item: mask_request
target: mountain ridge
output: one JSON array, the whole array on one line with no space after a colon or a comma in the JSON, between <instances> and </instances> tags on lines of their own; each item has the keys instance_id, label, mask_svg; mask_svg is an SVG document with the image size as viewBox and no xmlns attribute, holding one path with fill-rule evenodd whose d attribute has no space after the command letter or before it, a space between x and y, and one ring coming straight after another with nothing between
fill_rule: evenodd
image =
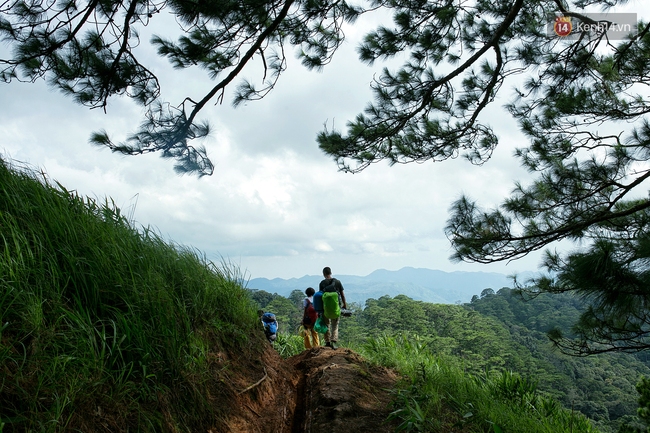
<instances>
[{"instance_id":1,"label":"mountain ridge","mask_svg":"<svg viewBox=\"0 0 650 433\"><path fill-rule=\"evenodd\" d=\"M473 295L479 295L485 288L490 288L496 291L503 287L512 287L512 280L505 274L494 272L470 271L458 271L448 272L425 268L404 267L396 271L391 271L384 269L378 269L365 276L347 275L333 275L340 279L345 289L346 299L350 302L365 304L366 299L372 298L377 299L382 296L388 295L392 297L402 294L416 300L435 303L449 304L469 302ZM299 290L303 291L308 287L317 288L322 279L321 275L306 275L302 277L285 279L279 278L253 278L248 281L247 288L254 290L262 290L288 297L293 290ZM526 277L532 275L532 272L526 272L517 275Z\"/></svg>"}]
</instances>

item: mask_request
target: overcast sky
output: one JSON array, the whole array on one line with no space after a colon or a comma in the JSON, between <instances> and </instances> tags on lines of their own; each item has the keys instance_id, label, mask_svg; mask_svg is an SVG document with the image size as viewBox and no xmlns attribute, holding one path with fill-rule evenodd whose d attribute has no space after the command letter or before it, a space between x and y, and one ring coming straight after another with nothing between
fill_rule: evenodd
<instances>
[{"instance_id":1,"label":"overcast sky","mask_svg":"<svg viewBox=\"0 0 650 433\"><path fill-rule=\"evenodd\" d=\"M200 117L209 121L214 132L203 142L216 168L212 177L178 176L173 171L173 161L161 159L159 155L123 156L87 144L91 133L104 128L118 142L137 129L143 110L126 99L112 100L107 113L82 107L42 83L0 85L0 155L36 166L69 189L98 199L111 198L124 213L131 214L138 225L154 227L167 240L203 251L209 259L219 262L223 258L239 267L248 277L287 278L318 274L324 266L330 266L335 274L366 275L376 269L396 270L408 266L453 271L480 271L510 274L537 269L539 254L516 261L486 265L449 262L452 251L443 231L451 203L465 193L486 207L497 204L512 190L514 181L526 179L526 174L512 156L514 148L525 145L516 127L504 111L490 109L491 122L501 142L490 162L480 168L461 160L389 167L381 162L356 175L338 172L335 162L320 151L314 139L324 124L342 129L371 99L369 84L379 69L358 63L354 49L361 33L367 31L363 24L347 31L348 40L333 62L321 72L307 71L293 58L275 90L262 100L232 109L229 102L204 110ZM151 68L161 79L163 98L176 103L186 96L200 97L214 85L201 71L182 73L170 69L164 59L152 58ZM647 19L638 0L625 8ZM261 70L247 70L247 77L255 83L261 82Z\"/></svg>"}]
</instances>

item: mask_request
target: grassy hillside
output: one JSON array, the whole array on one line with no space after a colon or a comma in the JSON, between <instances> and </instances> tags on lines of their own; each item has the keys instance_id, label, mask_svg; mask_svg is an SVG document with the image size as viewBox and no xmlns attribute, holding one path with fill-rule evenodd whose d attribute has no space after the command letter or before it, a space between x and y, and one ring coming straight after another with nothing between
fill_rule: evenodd
<instances>
[{"instance_id":1,"label":"grassy hillside","mask_svg":"<svg viewBox=\"0 0 650 433\"><path fill-rule=\"evenodd\" d=\"M0 402L0 431L32 431L49 432L78 429L82 431L206 431L219 426L229 405L221 403L234 393L226 377L239 368L248 368L245 362L228 362L218 353L240 354L243 359L259 359L262 345L255 311L241 285L238 273L228 266L215 266L194 250L166 243L150 229L135 230L111 203L101 203L40 180L28 172L11 170L0 160Z\"/></svg>"},{"instance_id":2,"label":"grassy hillside","mask_svg":"<svg viewBox=\"0 0 650 433\"><path fill-rule=\"evenodd\" d=\"M395 409L392 416L401 422L400 427L405 431L448 433L593 433L599 432L583 414L562 407L558 401L539 390L535 381L508 370L488 369L481 373L470 373L451 358L437 355L428 345L426 341L416 336L384 336L371 339L359 350L369 359L394 368L408 379L403 388L395 392Z\"/></svg>"},{"instance_id":3,"label":"grassy hillside","mask_svg":"<svg viewBox=\"0 0 650 433\"><path fill-rule=\"evenodd\" d=\"M537 384L536 388L544 395L552 397L568 409L578 411L592 419L600 431L610 433L616 432L621 424L635 420L639 396L634 385L644 376L650 376L650 368L632 354L606 354L579 358L563 355L553 348L544 332L556 325L566 330L579 313L577 303L565 297L544 296L529 302L522 302L508 289L501 289L498 293L487 295L467 305L435 305L412 300L401 295L368 301L364 309L343 327L342 333L352 343L361 341L358 336L397 335L401 333L416 334L426 345L429 352L461 366L464 371L476 375L489 371L512 371Z\"/></svg>"}]
</instances>

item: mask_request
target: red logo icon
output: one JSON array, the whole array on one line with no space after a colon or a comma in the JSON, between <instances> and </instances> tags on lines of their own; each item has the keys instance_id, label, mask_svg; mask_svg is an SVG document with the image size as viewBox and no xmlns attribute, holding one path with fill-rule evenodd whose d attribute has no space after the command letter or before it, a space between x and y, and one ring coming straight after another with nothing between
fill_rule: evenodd
<instances>
[{"instance_id":1,"label":"red logo icon","mask_svg":"<svg viewBox=\"0 0 650 433\"><path fill-rule=\"evenodd\" d=\"M565 37L571 34L573 28L572 25L571 18L563 16L561 17L556 17L554 24L554 30L557 35L561 37Z\"/></svg>"}]
</instances>

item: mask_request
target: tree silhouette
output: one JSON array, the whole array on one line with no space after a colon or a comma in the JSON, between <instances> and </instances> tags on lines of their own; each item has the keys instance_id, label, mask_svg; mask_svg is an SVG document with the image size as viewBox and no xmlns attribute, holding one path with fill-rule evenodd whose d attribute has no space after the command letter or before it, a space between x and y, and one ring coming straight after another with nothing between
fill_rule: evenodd
<instances>
[{"instance_id":1,"label":"tree silhouette","mask_svg":"<svg viewBox=\"0 0 650 433\"><path fill-rule=\"evenodd\" d=\"M594 305L577 326L584 331L574 343L554 338L563 348L583 354L601 351L604 345L613 350L638 350L648 346L648 291L639 289L644 284L648 255L634 243L649 232L650 125L647 116L650 111L647 88L650 83L650 24L636 21L636 16L586 13L587 6L611 9L626 2L615 0L514 0L467 3L446 1L382 1L381 6L394 9L394 27L381 27L367 36L359 53L368 64L386 57L407 58L397 71L386 70L373 84L375 101L347 125L347 131L325 130L317 137L322 150L335 158L342 171L357 172L383 160L391 164L445 160L462 156L475 165L487 162L498 143L498 134L485 119L487 110L507 98L506 110L518 123L528 142L522 142L514 155L533 176L530 184L517 183L511 195L494 209L484 209L466 195L453 204L445 231L454 249L453 260L486 263L516 259L565 239L583 245L573 256L550 253L546 263L550 276L531 281L530 291L570 291L587 297ZM618 265L632 281L612 285L615 275L593 267L601 243L608 243L615 252L610 263ZM597 278L581 281L577 263L582 253ZM559 37L552 29L570 22L575 31L567 37Z\"/></svg>"},{"instance_id":2,"label":"tree silhouette","mask_svg":"<svg viewBox=\"0 0 650 433\"><path fill-rule=\"evenodd\" d=\"M309 68L322 68L345 38L340 26L346 21L353 21L360 11L343 1L252 0L236 1L221 0L199 1L177 0L164 1L146 0L91 0L72 2L65 0L9 0L0 4L0 37L9 47L9 52L0 56L0 79L8 83L13 80L34 81L43 78L84 105L106 110L109 98L118 95L126 95L148 108L139 130L120 143L113 142L105 131L95 132L91 138L92 142L125 154L160 152L162 156L176 159L176 172L210 175L215 169L204 147L191 145L190 141L208 136L209 125L196 117L208 103L222 103L226 86L233 83L245 66L254 63L259 66L264 81L261 89L244 80L237 86L233 103L259 99L272 90L286 66L286 47L299 47L302 63ZM179 25L177 42L155 35L151 41L160 56L167 57L175 68L201 67L215 83L200 100L188 97L176 105L163 100L158 79L135 53L140 41L138 31L164 13L173 13ZM167 27L165 33L174 33Z\"/></svg>"}]
</instances>

